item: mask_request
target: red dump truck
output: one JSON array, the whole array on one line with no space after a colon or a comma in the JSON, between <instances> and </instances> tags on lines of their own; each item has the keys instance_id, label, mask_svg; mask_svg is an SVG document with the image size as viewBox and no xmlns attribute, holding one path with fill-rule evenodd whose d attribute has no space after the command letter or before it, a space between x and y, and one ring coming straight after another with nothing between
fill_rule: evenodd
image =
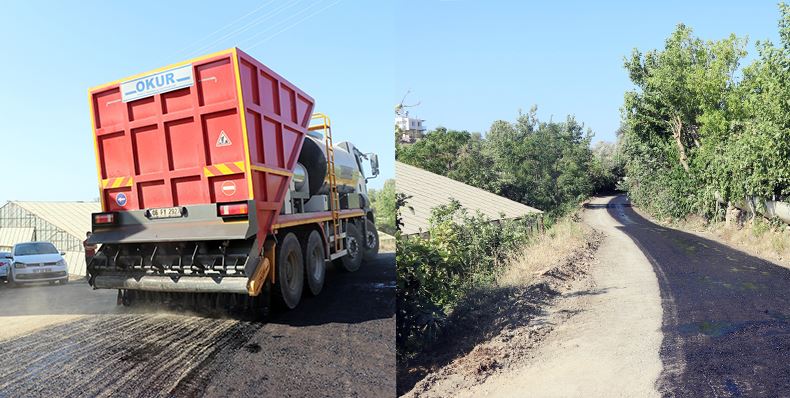
<instances>
[{"instance_id":1,"label":"red dump truck","mask_svg":"<svg viewBox=\"0 0 790 398\"><path fill-rule=\"evenodd\" d=\"M326 265L331 262L344 271L356 271L364 259L378 255L378 237L365 182L378 175L378 156L362 152L349 142L333 143L330 118L313 112L313 98L241 50L234 48L92 88L89 94L102 212L93 214L90 242L102 245L88 267L90 285L97 289L118 289L118 301L126 306L140 300L168 301L185 298L188 302L240 306L251 311L267 311L270 291L289 308L297 307L304 290L318 295L323 287Z\"/></svg>"}]
</instances>

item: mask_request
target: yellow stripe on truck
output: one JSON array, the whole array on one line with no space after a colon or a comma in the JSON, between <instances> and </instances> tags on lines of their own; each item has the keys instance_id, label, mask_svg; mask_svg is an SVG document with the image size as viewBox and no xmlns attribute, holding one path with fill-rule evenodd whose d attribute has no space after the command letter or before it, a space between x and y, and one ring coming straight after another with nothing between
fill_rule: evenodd
<instances>
[{"instance_id":1,"label":"yellow stripe on truck","mask_svg":"<svg viewBox=\"0 0 790 398\"><path fill-rule=\"evenodd\" d=\"M225 164L218 164L214 166L224 175L227 175L235 173Z\"/></svg>"},{"instance_id":2,"label":"yellow stripe on truck","mask_svg":"<svg viewBox=\"0 0 790 398\"><path fill-rule=\"evenodd\" d=\"M103 189L111 189L123 187L131 187L133 184L133 177L115 177L102 180L101 185Z\"/></svg>"},{"instance_id":3,"label":"yellow stripe on truck","mask_svg":"<svg viewBox=\"0 0 790 398\"><path fill-rule=\"evenodd\" d=\"M215 164L207 166L204 166L204 175L208 177L213 177L223 175L229 175L243 173L245 172L245 166L243 161L239 161L235 162L232 162ZM234 170L233 167L237 168L239 170Z\"/></svg>"}]
</instances>

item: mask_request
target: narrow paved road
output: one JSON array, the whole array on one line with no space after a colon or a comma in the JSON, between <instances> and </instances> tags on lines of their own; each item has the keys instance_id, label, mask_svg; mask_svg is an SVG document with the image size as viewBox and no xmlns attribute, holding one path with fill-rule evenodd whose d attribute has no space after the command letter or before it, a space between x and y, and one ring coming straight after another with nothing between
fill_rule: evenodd
<instances>
[{"instance_id":1,"label":"narrow paved road","mask_svg":"<svg viewBox=\"0 0 790 398\"><path fill-rule=\"evenodd\" d=\"M344 396L393 396L395 392L394 302L395 277L394 254L388 253L364 265L357 273L345 274L329 271L326 288L319 297L306 297L295 311L275 313L267 324L227 318L221 319L149 309L128 309L115 306L115 291L92 291L83 281L61 286L0 287L0 397L153 396L250 396L255 395L293 397Z\"/></svg>"},{"instance_id":2,"label":"narrow paved road","mask_svg":"<svg viewBox=\"0 0 790 398\"><path fill-rule=\"evenodd\" d=\"M589 276L562 296L545 318L537 320L537 324L544 323L556 324L555 328L521 367L494 376L475 388L457 394L461 397L476 397L481 396L504 397L522 396L537 397L657 397L656 381L662 370L660 355L662 312L659 284L649 261L629 236L620 230L621 224L607 213L608 198L595 198L584 214L584 222L604 233L604 238L595 255L597 259L591 267Z\"/></svg>"},{"instance_id":3,"label":"narrow paved road","mask_svg":"<svg viewBox=\"0 0 790 398\"><path fill-rule=\"evenodd\" d=\"M790 397L790 270L708 239L658 225L640 216L630 205L625 196L595 198L586 208L584 221L606 235L596 255L598 261L591 267L589 282L594 288L579 287L559 300L552 312L574 314L565 320L549 315L545 322L560 319L552 332L518 369L509 369L491 377L475 388L452 394L457 396L612 397L637 397L660 395L667 397Z\"/></svg>"},{"instance_id":4,"label":"narrow paved road","mask_svg":"<svg viewBox=\"0 0 790 398\"><path fill-rule=\"evenodd\" d=\"M658 383L659 391L666 396L688 397L695 396L734 397L790 397L790 270L744 253L725 245L684 232L656 225L637 214L622 195L611 200L607 208L609 214L623 225L619 228L635 240L651 262L659 281L664 313L662 331L664 336L660 352L664 368Z\"/></svg>"}]
</instances>

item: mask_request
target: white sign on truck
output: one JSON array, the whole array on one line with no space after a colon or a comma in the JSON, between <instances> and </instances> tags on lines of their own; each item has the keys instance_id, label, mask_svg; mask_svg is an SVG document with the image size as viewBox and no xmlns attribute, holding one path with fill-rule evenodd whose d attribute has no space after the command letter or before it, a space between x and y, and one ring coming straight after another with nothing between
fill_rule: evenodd
<instances>
[{"instance_id":1,"label":"white sign on truck","mask_svg":"<svg viewBox=\"0 0 790 398\"><path fill-rule=\"evenodd\" d=\"M193 69L191 64L140 77L120 83L120 86L123 102L128 102L152 96L156 94L172 91L191 86L194 84Z\"/></svg>"}]
</instances>

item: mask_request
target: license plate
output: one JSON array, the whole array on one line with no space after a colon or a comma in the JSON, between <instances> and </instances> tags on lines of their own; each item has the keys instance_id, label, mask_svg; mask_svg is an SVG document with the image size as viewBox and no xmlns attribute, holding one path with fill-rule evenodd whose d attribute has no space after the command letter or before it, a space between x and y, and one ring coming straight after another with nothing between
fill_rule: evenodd
<instances>
[{"instance_id":1,"label":"license plate","mask_svg":"<svg viewBox=\"0 0 790 398\"><path fill-rule=\"evenodd\" d=\"M33 272L36 273L47 273L51 271L51 269L49 268L46 268L42 269L34 269Z\"/></svg>"},{"instance_id":2,"label":"license plate","mask_svg":"<svg viewBox=\"0 0 790 398\"><path fill-rule=\"evenodd\" d=\"M183 213L182 212L182 207L171 207L167 208L160 208L148 209L149 218L154 219L177 218L182 217Z\"/></svg>"}]
</instances>

